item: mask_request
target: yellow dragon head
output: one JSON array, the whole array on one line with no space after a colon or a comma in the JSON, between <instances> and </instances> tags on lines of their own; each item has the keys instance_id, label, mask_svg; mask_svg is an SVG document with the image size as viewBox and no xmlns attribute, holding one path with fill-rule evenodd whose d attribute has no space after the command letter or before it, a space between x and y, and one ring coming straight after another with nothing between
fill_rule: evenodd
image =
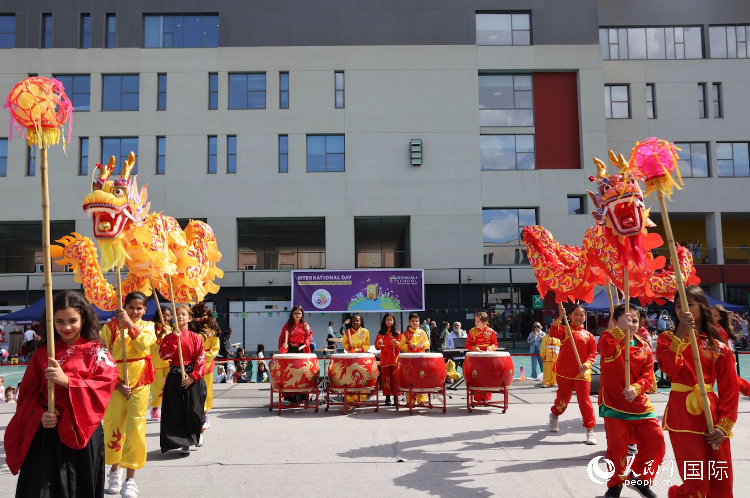
<instances>
[{"instance_id":1,"label":"yellow dragon head","mask_svg":"<svg viewBox=\"0 0 750 498\"><path fill-rule=\"evenodd\" d=\"M116 165L116 158L112 156L107 165L96 164L97 170L101 170L99 177L92 181L92 191L84 198L83 209L93 221L93 231L101 252L101 268L105 271L122 266L127 258L123 236L133 225L138 226L142 224L150 208L150 203L146 203L147 197L146 185L138 192L136 177L130 178L130 174L135 164L135 154L131 151L128 158L124 163L120 177L114 180L108 180Z\"/></svg>"}]
</instances>

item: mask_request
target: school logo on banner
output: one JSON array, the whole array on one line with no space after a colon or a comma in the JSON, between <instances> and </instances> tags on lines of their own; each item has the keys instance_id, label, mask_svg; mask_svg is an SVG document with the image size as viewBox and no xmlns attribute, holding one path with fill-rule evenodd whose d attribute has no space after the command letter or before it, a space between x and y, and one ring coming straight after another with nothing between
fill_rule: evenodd
<instances>
[{"instance_id":1,"label":"school logo on banner","mask_svg":"<svg viewBox=\"0 0 750 498\"><path fill-rule=\"evenodd\" d=\"M327 290L323 289L317 289L313 294L312 303L316 308L321 309L325 309L331 304L332 300L331 294Z\"/></svg>"}]
</instances>

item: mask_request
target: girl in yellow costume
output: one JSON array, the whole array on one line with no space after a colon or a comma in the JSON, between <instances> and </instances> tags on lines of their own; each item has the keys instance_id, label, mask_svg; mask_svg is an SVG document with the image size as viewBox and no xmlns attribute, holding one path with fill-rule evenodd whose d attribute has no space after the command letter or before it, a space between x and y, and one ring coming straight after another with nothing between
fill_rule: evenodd
<instances>
[{"instance_id":1,"label":"girl in yellow costume","mask_svg":"<svg viewBox=\"0 0 750 498\"><path fill-rule=\"evenodd\" d=\"M351 327L344 333L343 342L343 348L348 353L365 353L370 347L369 331L363 325L363 320L360 314L354 314L351 318ZM366 401L367 395L347 395L347 401L354 403L360 401Z\"/></svg>"},{"instance_id":2,"label":"girl in yellow costume","mask_svg":"<svg viewBox=\"0 0 750 498\"><path fill-rule=\"evenodd\" d=\"M136 498L138 491L134 478L135 471L144 467L146 460L146 413L148 409L150 386L154 379L154 369L151 359L151 347L156 341L153 323L141 320L146 308L147 297L139 292L131 292L125 297L124 308L117 309L117 317L104 326L101 333L104 342L118 366L119 379L103 420L105 444L105 463L112 466L110 470L107 491L110 495L119 493L123 498ZM124 383L123 353L122 341L124 337L126 349L128 383ZM126 468L126 481L121 485L121 467Z\"/></svg>"},{"instance_id":3,"label":"girl in yellow costume","mask_svg":"<svg viewBox=\"0 0 750 498\"><path fill-rule=\"evenodd\" d=\"M203 303L198 303L192 309L194 319L189 324L189 328L200 336L203 342L206 364L204 375L207 391L204 406L204 422L201 430L204 431L210 428L210 424L208 416L208 411L212 408L213 400L213 380L214 360L218 354L220 349L220 329L215 319L211 310Z\"/></svg>"},{"instance_id":4,"label":"girl in yellow costume","mask_svg":"<svg viewBox=\"0 0 750 498\"><path fill-rule=\"evenodd\" d=\"M540 352L543 362L543 375L542 388L557 387L557 382L556 373L553 368L557 360L560 348L560 340L548 334L541 340ZM533 325L536 326L537 322Z\"/></svg>"},{"instance_id":5,"label":"girl in yellow costume","mask_svg":"<svg viewBox=\"0 0 750 498\"><path fill-rule=\"evenodd\" d=\"M152 361L154 368L154 380L151 386L151 419L154 421L161 421L161 416L160 408L162 404L164 384L170 366L169 362L161 359L159 355L159 348L163 338L172 331L172 316L171 309L166 306L160 306L161 314L165 323L161 323L158 312L154 318L154 322L156 335L156 341L151 347Z\"/></svg>"},{"instance_id":6,"label":"girl in yellow costume","mask_svg":"<svg viewBox=\"0 0 750 498\"><path fill-rule=\"evenodd\" d=\"M420 319L417 313L412 312L409 316L409 327L402 335L400 345L402 351L408 353L422 353L430 347L430 342L429 337L425 331L420 326ZM416 402L420 404L426 404L428 400L427 394L416 395ZM413 401L406 393L407 403L411 404Z\"/></svg>"}]
</instances>

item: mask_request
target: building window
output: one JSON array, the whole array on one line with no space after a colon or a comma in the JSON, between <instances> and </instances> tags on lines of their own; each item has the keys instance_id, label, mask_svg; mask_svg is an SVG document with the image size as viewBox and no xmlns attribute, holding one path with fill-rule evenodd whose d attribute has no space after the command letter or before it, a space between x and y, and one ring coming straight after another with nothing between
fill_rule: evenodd
<instances>
[{"instance_id":1,"label":"building window","mask_svg":"<svg viewBox=\"0 0 750 498\"><path fill-rule=\"evenodd\" d=\"M575 196L567 196L568 212L569 215L577 215L584 214L584 196L573 195Z\"/></svg>"},{"instance_id":2,"label":"building window","mask_svg":"<svg viewBox=\"0 0 750 498\"><path fill-rule=\"evenodd\" d=\"M279 87L280 89L280 98L279 103L280 109L289 109L289 72L281 72L280 75Z\"/></svg>"},{"instance_id":3,"label":"building window","mask_svg":"<svg viewBox=\"0 0 750 498\"><path fill-rule=\"evenodd\" d=\"M157 137L157 148L156 171L156 175L164 175L166 166L166 137Z\"/></svg>"},{"instance_id":4,"label":"building window","mask_svg":"<svg viewBox=\"0 0 750 498\"><path fill-rule=\"evenodd\" d=\"M721 83L713 83L713 108L714 118L723 118L722 92L722 87Z\"/></svg>"},{"instance_id":5,"label":"building window","mask_svg":"<svg viewBox=\"0 0 750 498\"><path fill-rule=\"evenodd\" d=\"M167 75L162 73L157 75L158 77L158 96L157 111L165 111L167 108Z\"/></svg>"},{"instance_id":6,"label":"building window","mask_svg":"<svg viewBox=\"0 0 750 498\"><path fill-rule=\"evenodd\" d=\"M344 135L307 135L307 172L343 172L345 169L345 139Z\"/></svg>"},{"instance_id":7,"label":"building window","mask_svg":"<svg viewBox=\"0 0 750 498\"><path fill-rule=\"evenodd\" d=\"M0 15L0 48L15 48L15 15Z\"/></svg>"},{"instance_id":8,"label":"building window","mask_svg":"<svg viewBox=\"0 0 750 498\"><path fill-rule=\"evenodd\" d=\"M718 176L723 177L746 177L750 176L750 164L748 144L744 142L734 143L723 143L717 142L716 146L718 167Z\"/></svg>"},{"instance_id":9,"label":"building window","mask_svg":"<svg viewBox=\"0 0 750 498\"><path fill-rule=\"evenodd\" d=\"M707 118L708 116L707 102L706 91L706 83L698 83L698 92L699 114L699 118Z\"/></svg>"},{"instance_id":10,"label":"building window","mask_svg":"<svg viewBox=\"0 0 750 498\"><path fill-rule=\"evenodd\" d=\"M479 94L480 126L534 126L532 79L531 75L525 74L510 75L490 74L479 74Z\"/></svg>"},{"instance_id":11,"label":"building window","mask_svg":"<svg viewBox=\"0 0 750 498\"><path fill-rule=\"evenodd\" d=\"M410 238L409 229L410 221L409 217L367 217L367 218L354 218L356 264L356 268L410 268L410 253L409 248Z\"/></svg>"},{"instance_id":12,"label":"building window","mask_svg":"<svg viewBox=\"0 0 750 498\"><path fill-rule=\"evenodd\" d=\"M647 113L647 117L650 119L656 119L655 100L655 84L646 84L646 91Z\"/></svg>"},{"instance_id":13,"label":"building window","mask_svg":"<svg viewBox=\"0 0 750 498\"><path fill-rule=\"evenodd\" d=\"M266 73L236 73L234 74L229 74L229 109L265 109L266 105Z\"/></svg>"},{"instance_id":14,"label":"building window","mask_svg":"<svg viewBox=\"0 0 750 498\"><path fill-rule=\"evenodd\" d=\"M145 15L144 20L144 48L185 48L218 47L219 37L219 15Z\"/></svg>"},{"instance_id":15,"label":"building window","mask_svg":"<svg viewBox=\"0 0 750 498\"><path fill-rule=\"evenodd\" d=\"M604 60L670 59L703 59L702 36L702 27L690 27L629 28L603 28L599 30L599 37L602 50L602 56Z\"/></svg>"},{"instance_id":16,"label":"building window","mask_svg":"<svg viewBox=\"0 0 750 498\"><path fill-rule=\"evenodd\" d=\"M120 175L122 171L122 167L124 163L128 158L130 152L134 153L136 157L136 162L130 176L138 173L138 137L112 137L100 139L102 142L101 163L106 165L113 155L117 161L112 175Z\"/></svg>"},{"instance_id":17,"label":"building window","mask_svg":"<svg viewBox=\"0 0 750 498\"><path fill-rule=\"evenodd\" d=\"M628 85L605 85L605 108L606 118L611 119L626 119L630 118L629 97L629 89Z\"/></svg>"},{"instance_id":18,"label":"building window","mask_svg":"<svg viewBox=\"0 0 750 498\"><path fill-rule=\"evenodd\" d=\"M103 75L102 106L102 111L139 111L139 75Z\"/></svg>"},{"instance_id":19,"label":"building window","mask_svg":"<svg viewBox=\"0 0 750 498\"><path fill-rule=\"evenodd\" d=\"M35 176L36 153L33 147L27 145L27 165L26 176Z\"/></svg>"},{"instance_id":20,"label":"building window","mask_svg":"<svg viewBox=\"0 0 750 498\"><path fill-rule=\"evenodd\" d=\"M266 270L287 268L296 269L325 268L325 218L299 218L295 219L275 218L257 218L255 219L237 219L238 256L238 269L247 269L248 266L258 270Z\"/></svg>"},{"instance_id":21,"label":"building window","mask_svg":"<svg viewBox=\"0 0 750 498\"><path fill-rule=\"evenodd\" d=\"M86 49L90 48L91 34L91 14L81 14L81 27L80 44L80 48Z\"/></svg>"},{"instance_id":22,"label":"building window","mask_svg":"<svg viewBox=\"0 0 750 498\"><path fill-rule=\"evenodd\" d=\"M4 177L7 176L8 150L8 138L0 138L0 177Z\"/></svg>"},{"instance_id":23,"label":"building window","mask_svg":"<svg viewBox=\"0 0 750 498\"><path fill-rule=\"evenodd\" d=\"M43 271L42 221L32 222L0 222L0 273L38 273ZM75 221L50 221L50 235L52 241L57 240L75 231ZM53 264L53 272L63 271L63 267Z\"/></svg>"},{"instance_id":24,"label":"building window","mask_svg":"<svg viewBox=\"0 0 750 498\"><path fill-rule=\"evenodd\" d=\"M335 71L335 108L345 108L345 77L343 71Z\"/></svg>"},{"instance_id":25,"label":"building window","mask_svg":"<svg viewBox=\"0 0 750 498\"><path fill-rule=\"evenodd\" d=\"M531 45L530 13L476 13L476 41L477 45Z\"/></svg>"},{"instance_id":26,"label":"building window","mask_svg":"<svg viewBox=\"0 0 750 498\"><path fill-rule=\"evenodd\" d=\"M66 94L71 100L73 107L76 112L86 111L90 111L90 75L54 75L53 77L62 83Z\"/></svg>"},{"instance_id":27,"label":"building window","mask_svg":"<svg viewBox=\"0 0 750 498\"><path fill-rule=\"evenodd\" d=\"M52 14L42 14L42 39L41 48L46 49L52 48L53 44L53 19Z\"/></svg>"},{"instance_id":28,"label":"building window","mask_svg":"<svg viewBox=\"0 0 750 498\"><path fill-rule=\"evenodd\" d=\"M483 257L485 266L500 265L509 265L528 264L528 259L526 249L520 237L523 226L537 225L537 208L513 208L511 209L483 209L482 213L483 233Z\"/></svg>"},{"instance_id":29,"label":"building window","mask_svg":"<svg viewBox=\"0 0 750 498\"><path fill-rule=\"evenodd\" d=\"M711 58L749 58L747 44L750 39L750 25L744 25L740 26L709 26L709 33Z\"/></svg>"},{"instance_id":30,"label":"building window","mask_svg":"<svg viewBox=\"0 0 750 498\"><path fill-rule=\"evenodd\" d=\"M709 176L708 161L708 143L703 143L675 142L675 147L677 148L679 169L682 177L702 177L704 178Z\"/></svg>"},{"instance_id":31,"label":"building window","mask_svg":"<svg viewBox=\"0 0 750 498\"><path fill-rule=\"evenodd\" d=\"M217 174L217 136L208 136L208 174Z\"/></svg>"},{"instance_id":32,"label":"building window","mask_svg":"<svg viewBox=\"0 0 750 498\"><path fill-rule=\"evenodd\" d=\"M227 173L232 174L236 173L237 159L237 136L231 135L227 137Z\"/></svg>"},{"instance_id":33,"label":"building window","mask_svg":"<svg viewBox=\"0 0 750 498\"><path fill-rule=\"evenodd\" d=\"M482 170L506 170L535 169L535 156L534 135L480 135L481 167Z\"/></svg>"},{"instance_id":34,"label":"building window","mask_svg":"<svg viewBox=\"0 0 750 498\"><path fill-rule=\"evenodd\" d=\"M279 173L288 173L288 135L279 135Z\"/></svg>"},{"instance_id":35,"label":"building window","mask_svg":"<svg viewBox=\"0 0 750 498\"><path fill-rule=\"evenodd\" d=\"M209 73L209 83L208 106L208 110L216 110L218 107L218 73Z\"/></svg>"},{"instance_id":36,"label":"building window","mask_svg":"<svg viewBox=\"0 0 750 498\"><path fill-rule=\"evenodd\" d=\"M88 176L88 165L89 143L89 137L80 137L80 151L79 170L78 174L81 176Z\"/></svg>"},{"instance_id":37,"label":"building window","mask_svg":"<svg viewBox=\"0 0 750 498\"><path fill-rule=\"evenodd\" d=\"M106 48L116 48L116 14L107 14L106 17L105 47Z\"/></svg>"}]
</instances>

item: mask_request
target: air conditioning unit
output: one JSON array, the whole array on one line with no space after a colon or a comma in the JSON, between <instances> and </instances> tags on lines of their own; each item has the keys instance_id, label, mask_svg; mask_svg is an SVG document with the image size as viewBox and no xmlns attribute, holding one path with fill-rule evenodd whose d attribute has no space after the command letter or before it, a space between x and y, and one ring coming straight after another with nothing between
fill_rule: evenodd
<instances>
[{"instance_id":1,"label":"air conditioning unit","mask_svg":"<svg viewBox=\"0 0 750 498\"><path fill-rule=\"evenodd\" d=\"M44 271L44 264L35 264L35 272L38 273L43 273Z\"/></svg>"}]
</instances>

